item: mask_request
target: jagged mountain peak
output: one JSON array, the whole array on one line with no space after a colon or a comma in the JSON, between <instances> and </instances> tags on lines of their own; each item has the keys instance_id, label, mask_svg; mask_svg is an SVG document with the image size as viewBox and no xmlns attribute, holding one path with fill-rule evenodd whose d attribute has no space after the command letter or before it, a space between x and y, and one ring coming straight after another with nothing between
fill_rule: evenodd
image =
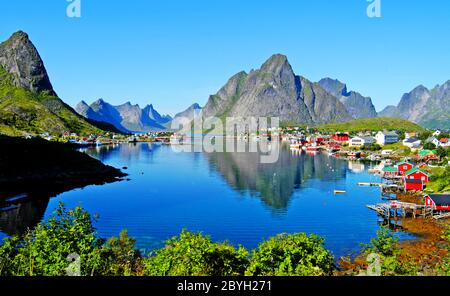
<instances>
[{"instance_id":1,"label":"jagged mountain peak","mask_svg":"<svg viewBox=\"0 0 450 296\"><path fill-rule=\"evenodd\" d=\"M271 73L275 75L283 75L285 76L290 75L294 75L294 72L288 60L287 56L280 54L273 54L261 67L260 72L265 73Z\"/></svg>"},{"instance_id":2,"label":"jagged mountain peak","mask_svg":"<svg viewBox=\"0 0 450 296\"><path fill-rule=\"evenodd\" d=\"M22 31L18 31L11 36L8 40L0 44L0 66L11 74L13 83L16 87L24 88L34 93L37 93L45 91L51 95L56 96L46 70L43 62L37 50L34 45L30 40L28 34Z\"/></svg>"},{"instance_id":3,"label":"jagged mountain peak","mask_svg":"<svg viewBox=\"0 0 450 296\"><path fill-rule=\"evenodd\" d=\"M250 116L259 117L279 117L281 121L286 121L310 124L331 121L341 121L351 119L343 104L334 96L327 92L318 85L300 77L296 76L286 56L281 54L275 54L262 64L260 70L253 70L248 74L240 72L230 78L226 84L216 94L211 96L203 111L203 117L215 116L220 117L246 117Z\"/></svg>"},{"instance_id":4,"label":"jagged mountain peak","mask_svg":"<svg viewBox=\"0 0 450 296\"><path fill-rule=\"evenodd\" d=\"M328 77L320 80L318 83L320 85L326 90L334 95L339 98L341 96L349 96L350 94L347 89L347 85L339 80L337 79L333 79Z\"/></svg>"},{"instance_id":5,"label":"jagged mountain peak","mask_svg":"<svg viewBox=\"0 0 450 296\"><path fill-rule=\"evenodd\" d=\"M162 116L155 110L152 104L147 105L144 109L140 108L139 104L133 104L129 101L123 104L116 106L111 105L102 99L99 99L86 108L86 106L80 102L77 106L76 109L79 114L89 119L109 123L113 125L118 129L126 133L133 132L147 132L155 130L162 130L166 129L165 126L171 119L169 115Z\"/></svg>"}]
</instances>

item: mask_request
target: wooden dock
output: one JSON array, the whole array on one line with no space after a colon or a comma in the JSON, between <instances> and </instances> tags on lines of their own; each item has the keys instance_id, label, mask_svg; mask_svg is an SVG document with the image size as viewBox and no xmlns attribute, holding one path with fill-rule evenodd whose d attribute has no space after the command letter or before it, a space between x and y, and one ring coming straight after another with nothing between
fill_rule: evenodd
<instances>
[{"instance_id":1,"label":"wooden dock","mask_svg":"<svg viewBox=\"0 0 450 296\"><path fill-rule=\"evenodd\" d=\"M434 214L433 219L438 220L443 219L450 218L450 213L445 213L443 214L435 215Z\"/></svg>"},{"instance_id":2,"label":"wooden dock","mask_svg":"<svg viewBox=\"0 0 450 296\"><path fill-rule=\"evenodd\" d=\"M409 216L414 218L421 217L433 216L433 208L425 206L412 203L408 203L395 201L391 201L393 202L374 205L367 205L368 208L375 211L381 216L388 219L393 218L405 218Z\"/></svg>"}]
</instances>

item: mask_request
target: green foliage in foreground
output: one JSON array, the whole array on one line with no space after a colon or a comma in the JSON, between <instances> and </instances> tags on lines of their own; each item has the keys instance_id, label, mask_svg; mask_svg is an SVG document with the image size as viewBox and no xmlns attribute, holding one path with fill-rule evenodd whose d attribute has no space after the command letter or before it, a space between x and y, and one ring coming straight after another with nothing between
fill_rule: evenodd
<instances>
[{"instance_id":1,"label":"green foliage in foreground","mask_svg":"<svg viewBox=\"0 0 450 296\"><path fill-rule=\"evenodd\" d=\"M381 275L385 276L402 275L417 275L417 266L415 266L412 260L408 260L408 258L402 258L401 251L398 246L398 238L395 237L392 231L387 228L381 228L377 233L377 237L371 240L370 244L363 246L364 253L367 255L372 254L378 254L380 258ZM373 264L373 262L368 262L369 264Z\"/></svg>"},{"instance_id":2,"label":"green foliage in foreground","mask_svg":"<svg viewBox=\"0 0 450 296\"><path fill-rule=\"evenodd\" d=\"M376 132L384 129L389 130L395 130L401 132L424 132L425 129L416 124L406 120L397 118L370 118L366 119L360 119L347 122L343 123L338 123L322 125L318 126L317 129L322 132L338 132L336 131L355 133L359 132L368 131Z\"/></svg>"},{"instance_id":3,"label":"green foliage in foreground","mask_svg":"<svg viewBox=\"0 0 450 296\"><path fill-rule=\"evenodd\" d=\"M248 257L248 252L245 248L241 247L237 249L227 243L213 243L210 238L202 235L183 231L179 237L175 237L167 241L165 248L156 252L156 255L145 260L145 274L151 276L236 276L244 274L249 262Z\"/></svg>"},{"instance_id":4,"label":"green foliage in foreground","mask_svg":"<svg viewBox=\"0 0 450 296\"><path fill-rule=\"evenodd\" d=\"M323 239L305 234L280 235L260 244L259 248L253 251L252 257L244 247L235 248L228 243L215 243L201 234L183 231L180 236L168 240L165 247L155 252L153 256L145 258L135 249L135 241L124 232L106 242L97 236L89 213L80 208L68 210L61 204L51 217L24 236L6 239L0 249L0 276L67 276L69 265L68 256L75 253L80 256L80 274L84 276L126 276L130 275L169 276L203 276L216 275L220 276L255 275L330 275L333 271L333 257L323 246Z\"/></svg>"},{"instance_id":5,"label":"green foliage in foreground","mask_svg":"<svg viewBox=\"0 0 450 296\"><path fill-rule=\"evenodd\" d=\"M282 234L272 238L260 244L257 250L253 251L252 259L245 275L260 276L318 276L331 275L334 269L333 257L330 252L323 247L324 240L314 235L309 236L303 233L290 235Z\"/></svg>"},{"instance_id":6,"label":"green foliage in foreground","mask_svg":"<svg viewBox=\"0 0 450 296\"><path fill-rule=\"evenodd\" d=\"M81 263L81 275L91 276L98 275L131 275L136 268L136 263L139 255L134 249L134 241L129 238L126 232L121 233L120 238L113 238L107 243L97 237L89 213L80 208L69 210L60 205L48 222L42 223L22 238L15 237L6 239L4 243L0 248L0 275L19 276L61 276L66 275L69 264L68 256L72 254L79 254Z\"/></svg>"}]
</instances>

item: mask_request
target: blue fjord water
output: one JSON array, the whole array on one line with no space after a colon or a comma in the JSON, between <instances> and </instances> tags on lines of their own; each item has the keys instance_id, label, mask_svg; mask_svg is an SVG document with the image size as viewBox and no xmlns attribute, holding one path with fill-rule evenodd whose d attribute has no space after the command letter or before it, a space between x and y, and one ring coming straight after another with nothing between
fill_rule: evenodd
<instances>
[{"instance_id":1,"label":"blue fjord water","mask_svg":"<svg viewBox=\"0 0 450 296\"><path fill-rule=\"evenodd\" d=\"M367 173L370 164L340 160L323 154L311 155L294 153L288 149L282 149L278 162L271 164L260 164L258 153L177 153L169 146L159 144L139 143L89 149L85 152L109 165L120 168L125 167L130 180L99 186L90 186L61 194L46 201L37 201L19 206L19 209L0 214L0 238L15 234L49 216L61 201L68 207L82 206L92 214L99 214L99 219L95 224L100 236L105 238L116 235L125 228L137 241L138 249L149 251L162 246L165 240L180 233L184 229L203 232L216 241L229 241L235 245L241 244L248 248L255 248L261 240L280 233L306 232L323 236L327 247L338 257L358 253L361 243L368 243L379 228L379 218L365 205L379 203L381 197L379 187L358 187L357 182L380 182L380 178ZM335 189L348 191L346 195L334 195ZM402 238L411 238L406 234L401 234Z\"/></svg>"}]
</instances>

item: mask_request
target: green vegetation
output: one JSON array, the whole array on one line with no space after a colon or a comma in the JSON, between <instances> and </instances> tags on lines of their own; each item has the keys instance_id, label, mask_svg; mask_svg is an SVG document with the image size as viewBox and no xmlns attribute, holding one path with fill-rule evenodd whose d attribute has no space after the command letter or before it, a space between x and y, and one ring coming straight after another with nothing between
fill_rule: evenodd
<instances>
[{"instance_id":1,"label":"green vegetation","mask_svg":"<svg viewBox=\"0 0 450 296\"><path fill-rule=\"evenodd\" d=\"M364 250L363 254L369 257L370 254L377 254L380 258L381 275L385 276L400 275L417 275L417 269L412 260L407 260L399 248L398 243L398 238L394 237L393 232L386 228L381 228L377 233L377 237L371 240L370 244L364 246ZM367 262L372 266L375 262Z\"/></svg>"},{"instance_id":2,"label":"green vegetation","mask_svg":"<svg viewBox=\"0 0 450 296\"><path fill-rule=\"evenodd\" d=\"M245 275L260 276L318 276L331 275L334 269L333 257L329 251L323 247L324 240L314 235L309 236L303 233L290 235L282 234L272 238L260 244L258 248L253 251L252 258L248 269Z\"/></svg>"},{"instance_id":3,"label":"green vegetation","mask_svg":"<svg viewBox=\"0 0 450 296\"><path fill-rule=\"evenodd\" d=\"M334 269L333 257L323 246L323 239L305 234L280 235L262 243L249 257L249 252L243 247L236 248L227 243L213 243L210 238L198 233L182 232L180 236L168 240L165 247L155 252L152 256L145 258L135 249L135 242L126 232L122 232L119 237L112 238L107 242L96 235L91 217L82 207L68 210L61 204L50 218L22 237L6 238L0 249L0 276L63 276L70 272L78 271L85 276L113 276L132 275L167 276L252 275L331 275ZM66 258L77 253L81 263L79 270L70 268L74 266Z\"/></svg>"},{"instance_id":4,"label":"green vegetation","mask_svg":"<svg viewBox=\"0 0 450 296\"><path fill-rule=\"evenodd\" d=\"M211 238L198 233L182 232L179 236L169 239L163 248L154 252L149 257L145 257L135 248L135 240L129 237L127 232L123 231L119 237L114 237L107 241L98 237L93 224L93 220L88 212L79 207L68 210L61 203L47 221L39 224L35 229L20 237L6 238L0 248L0 276L62 276L75 273L85 276L264 276L326 276L340 274L366 274L367 271L379 273L384 276L399 275L417 275L420 267L413 258L405 254L393 233L388 228L381 228L374 239L368 244L363 246L362 254L355 260L364 259L363 263L344 270L337 271L332 254L323 247L324 240L319 237L302 233L294 234L283 234L270 238L250 253L243 247L236 248L228 243L214 243ZM427 269L427 273L439 275L444 274L450 275L450 256L444 254L440 262ZM450 228L445 233L444 239L450 243Z\"/></svg>"},{"instance_id":5,"label":"green vegetation","mask_svg":"<svg viewBox=\"0 0 450 296\"><path fill-rule=\"evenodd\" d=\"M321 125L317 127L319 131L324 132L337 132L337 131L354 133L366 131L370 131L374 132L379 131L384 129L389 130L395 130L401 132L412 132L414 131L421 132L425 131L425 129L416 124L403 119L395 118L370 118L368 119L360 119L347 122L343 123L335 123L331 124Z\"/></svg>"},{"instance_id":6,"label":"green vegetation","mask_svg":"<svg viewBox=\"0 0 450 296\"><path fill-rule=\"evenodd\" d=\"M166 242L166 247L156 252L156 255L145 260L145 274L151 276L234 276L243 275L248 265L248 252L242 246L237 249L227 243L213 243L210 238L202 235L183 231L179 237L174 237Z\"/></svg>"},{"instance_id":7,"label":"green vegetation","mask_svg":"<svg viewBox=\"0 0 450 296\"><path fill-rule=\"evenodd\" d=\"M100 134L101 130L93 126L72 110L58 98L43 92L36 94L22 88L15 87L11 83L12 80L10 74L0 66L0 134L15 136L21 136L27 133L35 135L46 132L53 133L62 133L66 131L87 135L93 133Z\"/></svg>"},{"instance_id":8,"label":"green vegetation","mask_svg":"<svg viewBox=\"0 0 450 296\"><path fill-rule=\"evenodd\" d=\"M448 166L445 168L440 167L429 170L430 174L431 174L430 181L427 185L427 189L428 191L437 192L450 192L450 166Z\"/></svg>"}]
</instances>

